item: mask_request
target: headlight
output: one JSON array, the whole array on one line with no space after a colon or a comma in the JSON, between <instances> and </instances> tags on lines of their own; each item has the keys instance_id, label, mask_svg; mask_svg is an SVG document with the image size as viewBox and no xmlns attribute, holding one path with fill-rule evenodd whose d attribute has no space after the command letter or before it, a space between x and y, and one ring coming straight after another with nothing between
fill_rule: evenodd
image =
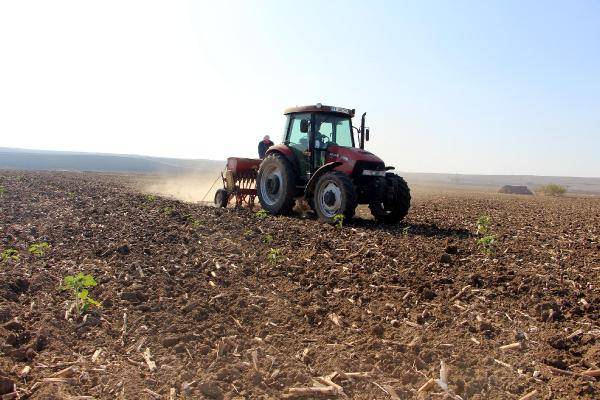
<instances>
[{"instance_id":1,"label":"headlight","mask_svg":"<svg viewBox=\"0 0 600 400\"><path fill-rule=\"evenodd\" d=\"M367 176L376 176L383 177L386 175L386 171L385 170L381 171L375 170L364 170L362 173L362 175Z\"/></svg>"}]
</instances>

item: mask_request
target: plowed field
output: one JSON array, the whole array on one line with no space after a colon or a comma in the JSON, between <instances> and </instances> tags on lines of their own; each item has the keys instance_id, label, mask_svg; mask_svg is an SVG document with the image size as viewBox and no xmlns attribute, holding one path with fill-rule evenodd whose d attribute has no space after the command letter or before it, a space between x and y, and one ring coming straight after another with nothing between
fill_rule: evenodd
<instances>
[{"instance_id":1,"label":"plowed field","mask_svg":"<svg viewBox=\"0 0 600 400\"><path fill-rule=\"evenodd\" d=\"M345 222L341 228L298 216L260 218L248 210L219 209L150 196L136 191L127 179L97 174L0 172L0 251L13 250L0 265L0 392L5 398L58 399L257 399L315 397L366 399L424 398L501 399L538 398L551 399L600 398L600 198L550 198L462 192L414 193L410 216L398 227L384 227L364 218ZM71 308L71 293L59 290L64 277L80 272L92 275L98 283L88 294L102 303L81 315ZM477 243L477 218L487 214L496 244L487 255ZM49 243L37 256L27 250L35 243Z\"/></svg>"}]
</instances>

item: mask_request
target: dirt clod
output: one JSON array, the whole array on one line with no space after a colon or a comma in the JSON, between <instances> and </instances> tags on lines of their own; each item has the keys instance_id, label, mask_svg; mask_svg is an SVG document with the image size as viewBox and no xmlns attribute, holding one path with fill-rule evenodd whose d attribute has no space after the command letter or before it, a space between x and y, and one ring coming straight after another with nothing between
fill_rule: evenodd
<instances>
[{"instance_id":1,"label":"dirt clod","mask_svg":"<svg viewBox=\"0 0 600 400\"><path fill-rule=\"evenodd\" d=\"M0 395L2 395L9 394L14 392L15 382L11 379L7 377L0 375Z\"/></svg>"},{"instance_id":2,"label":"dirt clod","mask_svg":"<svg viewBox=\"0 0 600 400\"><path fill-rule=\"evenodd\" d=\"M220 400L224 398L223 392L219 386L215 382L211 381L206 381L208 382L202 382L199 386L200 391L205 395L211 399Z\"/></svg>"},{"instance_id":3,"label":"dirt clod","mask_svg":"<svg viewBox=\"0 0 600 400\"><path fill-rule=\"evenodd\" d=\"M445 250L445 253L449 254L454 255L458 254L458 247L455 245L448 245Z\"/></svg>"},{"instance_id":4,"label":"dirt clod","mask_svg":"<svg viewBox=\"0 0 600 400\"><path fill-rule=\"evenodd\" d=\"M380 338L383 337L384 333L384 328L382 324L377 324L373 326L371 331L373 335Z\"/></svg>"},{"instance_id":5,"label":"dirt clod","mask_svg":"<svg viewBox=\"0 0 600 400\"><path fill-rule=\"evenodd\" d=\"M424 288L421 294L422 298L425 300L432 300L436 297L436 293L432 290L427 288Z\"/></svg>"},{"instance_id":6,"label":"dirt clod","mask_svg":"<svg viewBox=\"0 0 600 400\"><path fill-rule=\"evenodd\" d=\"M445 253L440 256L440 261L441 263L450 264L453 262L453 259L451 255L447 253Z\"/></svg>"}]
</instances>

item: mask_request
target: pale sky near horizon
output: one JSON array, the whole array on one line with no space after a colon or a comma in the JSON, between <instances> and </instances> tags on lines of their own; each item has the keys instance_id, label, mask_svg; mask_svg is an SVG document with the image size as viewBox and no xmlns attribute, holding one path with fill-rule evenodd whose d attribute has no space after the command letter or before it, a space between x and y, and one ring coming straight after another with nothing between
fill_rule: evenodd
<instances>
[{"instance_id":1,"label":"pale sky near horizon","mask_svg":"<svg viewBox=\"0 0 600 400\"><path fill-rule=\"evenodd\" d=\"M283 110L289 106L320 103L365 110L372 135L367 148L401 171L421 172L600 176L600 3L591 1L325 1L82 1L57 1L6 1L0 3L0 146L193 158L223 159L229 156L255 156L258 140L267 133L279 142L284 127Z\"/></svg>"}]
</instances>

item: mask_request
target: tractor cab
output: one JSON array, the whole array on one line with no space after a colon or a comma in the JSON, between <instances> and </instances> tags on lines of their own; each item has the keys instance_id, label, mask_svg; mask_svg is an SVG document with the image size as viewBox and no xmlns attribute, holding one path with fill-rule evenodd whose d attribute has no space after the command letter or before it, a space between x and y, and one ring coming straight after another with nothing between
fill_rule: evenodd
<instances>
[{"instance_id":1,"label":"tractor cab","mask_svg":"<svg viewBox=\"0 0 600 400\"><path fill-rule=\"evenodd\" d=\"M286 110L287 120L284 142L294 153L300 169L300 176L307 179L320 167L325 164L328 154L328 150L331 146L354 147L354 140L351 119L353 115L352 110L317 105L313 107L299 107Z\"/></svg>"},{"instance_id":2,"label":"tractor cab","mask_svg":"<svg viewBox=\"0 0 600 400\"><path fill-rule=\"evenodd\" d=\"M383 161L374 155L363 150L365 140L368 140L369 130L364 125L364 113L361 122L361 128L352 126L352 120L356 110L317 104L313 106L296 107L285 110L286 122L283 143L272 148L270 152L280 151L287 155L293 162L298 171L299 185L306 184L319 168L329 163L335 162L343 164L337 168L351 174L355 166L356 161L370 161L375 167L383 170L384 166Z\"/></svg>"}]
</instances>

